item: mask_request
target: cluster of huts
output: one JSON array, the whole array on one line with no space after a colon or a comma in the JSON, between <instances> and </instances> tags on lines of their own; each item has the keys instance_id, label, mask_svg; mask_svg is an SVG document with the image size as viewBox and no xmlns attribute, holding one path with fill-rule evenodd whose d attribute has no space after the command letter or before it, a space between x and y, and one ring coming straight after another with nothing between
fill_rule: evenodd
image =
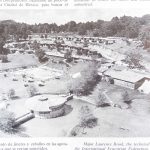
<instances>
[{"instance_id":1,"label":"cluster of huts","mask_svg":"<svg viewBox=\"0 0 150 150\"><path fill-rule=\"evenodd\" d=\"M73 53L78 55L93 56L97 56L97 58L98 58L102 57L101 53L100 53L96 50L90 49L87 47L83 46L83 44L67 43L59 43L57 40L56 42L57 38L59 39L59 37L56 38L54 39L56 40L42 39L38 40L37 42L40 44L41 48L47 47L46 48L47 50L51 50L55 49L60 52L65 53L68 51L74 52ZM33 43L33 39L32 41L28 42L30 41L19 42L19 44L18 42L8 43L4 46L8 48L9 48L10 52L11 53L15 53L17 52L22 53L26 53L30 54L35 53L33 52L35 51L30 48L30 44ZM18 44L20 45L26 45L27 49L26 50L23 48L18 48Z\"/></svg>"},{"instance_id":2,"label":"cluster of huts","mask_svg":"<svg viewBox=\"0 0 150 150\"><path fill-rule=\"evenodd\" d=\"M65 41L70 41L82 43L84 42L93 43L102 43L107 45L110 44L114 44L118 38L114 37L103 38L101 37L94 37L80 36L76 35L76 36L71 35L61 36L56 35L56 36L48 34L47 33L45 37L45 34L42 35L41 33L37 33L37 34L28 35L28 40L38 40L45 39L51 41L56 40L60 42Z\"/></svg>"}]
</instances>

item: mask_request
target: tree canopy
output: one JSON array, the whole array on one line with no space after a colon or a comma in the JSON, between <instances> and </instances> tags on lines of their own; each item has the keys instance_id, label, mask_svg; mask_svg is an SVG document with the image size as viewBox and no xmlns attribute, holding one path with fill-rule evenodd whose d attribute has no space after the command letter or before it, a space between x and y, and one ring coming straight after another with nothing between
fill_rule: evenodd
<instances>
[{"instance_id":1,"label":"tree canopy","mask_svg":"<svg viewBox=\"0 0 150 150\"><path fill-rule=\"evenodd\" d=\"M71 21L67 23L62 25L58 25L55 23L50 23L52 24L47 23L30 25L25 23L18 23L12 20L8 20L0 21L0 49L3 45L3 42L6 38L9 39L11 38L10 35L14 37L19 40L20 39L27 39L28 35L35 33L43 33L43 35L45 35L51 33L71 33L80 35L93 36L99 36L103 37L112 36L118 36L131 38L135 38L142 34L141 32L141 28L148 25L150 21L150 15L145 15L142 17L135 17L127 16L117 17L113 17L110 21L98 20L94 22L93 21L89 21L84 23L80 22L78 23L74 21Z\"/></svg>"}]
</instances>

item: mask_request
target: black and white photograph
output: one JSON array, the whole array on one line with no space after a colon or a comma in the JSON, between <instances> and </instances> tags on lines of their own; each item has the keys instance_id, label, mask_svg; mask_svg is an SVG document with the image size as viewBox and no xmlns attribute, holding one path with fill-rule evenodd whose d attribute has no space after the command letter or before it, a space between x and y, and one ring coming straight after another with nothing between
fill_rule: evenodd
<instances>
[{"instance_id":1,"label":"black and white photograph","mask_svg":"<svg viewBox=\"0 0 150 150\"><path fill-rule=\"evenodd\" d=\"M72 9L20 10L0 10L0 138L31 137L150 137L150 9L114 8L100 8L98 9Z\"/></svg>"}]
</instances>

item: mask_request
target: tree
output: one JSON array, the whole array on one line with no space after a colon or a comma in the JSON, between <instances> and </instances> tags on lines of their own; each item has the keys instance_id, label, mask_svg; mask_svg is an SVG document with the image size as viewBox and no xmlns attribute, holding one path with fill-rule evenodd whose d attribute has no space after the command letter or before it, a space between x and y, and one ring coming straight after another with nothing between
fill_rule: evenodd
<instances>
[{"instance_id":1,"label":"tree","mask_svg":"<svg viewBox=\"0 0 150 150\"><path fill-rule=\"evenodd\" d=\"M83 54L81 49L79 47L77 50L77 55L82 55Z\"/></svg>"},{"instance_id":2,"label":"tree","mask_svg":"<svg viewBox=\"0 0 150 150\"><path fill-rule=\"evenodd\" d=\"M72 55L72 51L70 50L66 50L68 51L64 54L64 58L65 58L67 62L71 62L73 60Z\"/></svg>"},{"instance_id":3,"label":"tree","mask_svg":"<svg viewBox=\"0 0 150 150\"><path fill-rule=\"evenodd\" d=\"M2 62L3 63L7 63L8 62L8 58L7 55L3 55L1 56Z\"/></svg>"},{"instance_id":4,"label":"tree","mask_svg":"<svg viewBox=\"0 0 150 150\"><path fill-rule=\"evenodd\" d=\"M32 49L36 50L35 51L35 54L38 58L40 62L45 62L49 59L46 57L45 51L40 48L40 45L36 40L32 43L34 44L31 44Z\"/></svg>"},{"instance_id":5,"label":"tree","mask_svg":"<svg viewBox=\"0 0 150 150\"><path fill-rule=\"evenodd\" d=\"M40 45L35 39L34 41L31 45L31 48L35 50L36 52L36 50L40 49Z\"/></svg>"},{"instance_id":6,"label":"tree","mask_svg":"<svg viewBox=\"0 0 150 150\"><path fill-rule=\"evenodd\" d=\"M43 35L47 34L48 33L70 32L78 33L80 35L86 35L90 32L90 35L107 37L105 36L122 36L130 38L134 38L138 37L140 27L144 25L148 25L150 19L150 15L146 15L140 18L136 17L125 16L120 17L113 17L110 21L98 20L95 22L91 21L90 23L89 21L84 23L80 22L81 23L77 23L74 21L70 21L67 23L63 25L59 25L59 27L56 23L48 24L49 23L40 24L42 23L31 25L23 23L18 23L12 20L10 20L0 21L0 35L5 37L7 39L9 35L12 35L18 39L22 38L26 40L29 34L34 33L43 33Z\"/></svg>"},{"instance_id":7,"label":"tree","mask_svg":"<svg viewBox=\"0 0 150 150\"><path fill-rule=\"evenodd\" d=\"M141 54L134 51L130 52L130 53L126 55L125 62L128 63L130 68L140 68L138 69L144 68L143 64L142 66L140 62L142 59L142 55Z\"/></svg>"},{"instance_id":8,"label":"tree","mask_svg":"<svg viewBox=\"0 0 150 150\"><path fill-rule=\"evenodd\" d=\"M36 96L38 93L38 91L34 85L30 85L27 89L27 91L30 97Z\"/></svg>"},{"instance_id":9,"label":"tree","mask_svg":"<svg viewBox=\"0 0 150 150\"><path fill-rule=\"evenodd\" d=\"M15 130L13 127L15 120L15 115L13 113L6 110L0 110L0 130L4 132L11 133L13 133Z\"/></svg>"},{"instance_id":10,"label":"tree","mask_svg":"<svg viewBox=\"0 0 150 150\"><path fill-rule=\"evenodd\" d=\"M41 35L41 38L44 38L44 35Z\"/></svg>"},{"instance_id":11,"label":"tree","mask_svg":"<svg viewBox=\"0 0 150 150\"><path fill-rule=\"evenodd\" d=\"M46 35L45 33L45 39L49 38L48 37L47 33Z\"/></svg>"},{"instance_id":12,"label":"tree","mask_svg":"<svg viewBox=\"0 0 150 150\"><path fill-rule=\"evenodd\" d=\"M22 23L20 27L19 33L21 38L25 39L26 40L28 36L28 25L24 23Z\"/></svg>"},{"instance_id":13,"label":"tree","mask_svg":"<svg viewBox=\"0 0 150 150\"><path fill-rule=\"evenodd\" d=\"M118 17L116 17L112 18L112 20L110 22L106 23L106 29L105 27L106 31L107 36L111 36L118 35L116 34L122 30L122 27L120 21Z\"/></svg>"},{"instance_id":14,"label":"tree","mask_svg":"<svg viewBox=\"0 0 150 150\"><path fill-rule=\"evenodd\" d=\"M55 44L57 51L60 51L61 43L56 41L55 40Z\"/></svg>"},{"instance_id":15,"label":"tree","mask_svg":"<svg viewBox=\"0 0 150 150\"><path fill-rule=\"evenodd\" d=\"M146 26L142 26L142 28L140 30L139 35L139 39L143 41L144 49L146 49L150 48L150 25L144 25Z\"/></svg>"},{"instance_id":16,"label":"tree","mask_svg":"<svg viewBox=\"0 0 150 150\"><path fill-rule=\"evenodd\" d=\"M39 62L43 63L47 61L48 61L48 57L46 56L45 51L41 49L37 49L35 52L35 55L38 57L39 61Z\"/></svg>"},{"instance_id":17,"label":"tree","mask_svg":"<svg viewBox=\"0 0 150 150\"><path fill-rule=\"evenodd\" d=\"M77 31L76 24L76 22L75 21L71 21L66 24L68 27L67 26L67 31L72 32L73 32Z\"/></svg>"},{"instance_id":18,"label":"tree","mask_svg":"<svg viewBox=\"0 0 150 150\"><path fill-rule=\"evenodd\" d=\"M5 41L6 42L4 37L0 35L0 54L5 54L5 49L2 47L5 45Z\"/></svg>"},{"instance_id":19,"label":"tree","mask_svg":"<svg viewBox=\"0 0 150 150\"><path fill-rule=\"evenodd\" d=\"M140 18L140 20L142 25L146 25L149 24L150 20L150 15L148 14L143 16Z\"/></svg>"},{"instance_id":20,"label":"tree","mask_svg":"<svg viewBox=\"0 0 150 150\"><path fill-rule=\"evenodd\" d=\"M85 24L80 23L78 26L77 30L79 35L86 35L87 31L85 25Z\"/></svg>"},{"instance_id":21,"label":"tree","mask_svg":"<svg viewBox=\"0 0 150 150\"><path fill-rule=\"evenodd\" d=\"M102 26L104 22L104 20L97 20L95 23L94 27L97 29L101 30Z\"/></svg>"},{"instance_id":22,"label":"tree","mask_svg":"<svg viewBox=\"0 0 150 150\"><path fill-rule=\"evenodd\" d=\"M109 106L111 105L109 100L107 96L105 95L107 94L101 91L100 90L97 94L97 97L95 97L96 106L98 107L102 107Z\"/></svg>"},{"instance_id":23,"label":"tree","mask_svg":"<svg viewBox=\"0 0 150 150\"><path fill-rule=\"evenodd\" d=\"M7 50L9 49L4 48L5 42L6 44L6 39L8 35L8 31L5 25L1 24L0 25L0 55L2 55L2 63L7 63L8 62L8 58L7 55L9 51Z\"/></svg>"},{"instance_id":24,"label":"tree","mask_svg":"<svg viewBox=\"0 0 150 150\"><path fill-rule=\"evenodd\" d=\"M71 79L71 81L70 81L68 86L69 90L71 90L77 95L89 95L92 91L95 86L98 82L98 74L97 70L98 64L95 62L87 62L85 63L79 63L75 66L70 69L72 70L76 70L76 72L78 72L82 75L79 78Z\"/></svg>"},{"instance_id":25,"label":"tree","mask_svg":"<svg viewBox=\"0 0 150 150\"><path fill-rule=\"evenodd\" d=\"M132 102L129 96L129 93L126 91L122 93L122 97L124 102L128 104L130 104Z\"/></svg>"},{"instance_id":26,"label":"tree","mask_svg":"<svg viewBox=\"0 0 150 150\"><path fill-rule=\"evenodd\" d=\"M98 120L93 114L91 109L86 105L84 107L83 105L79 111L79 115L80 123L79 123L81 127L86 128L87 127L88 128L92 128L96 126L98 122Z\"/></svg>"},{"instance_id":27,"label":"tree","mask_svg":"<svg viewBox=\"0 0 150 150\"><path fill-rule=\"evenodd\" d=\"M93 127L97 126L98 122L98 118L97 118L94 116L92 110L88 107L90 106L85 105L81 107L79 111L79 124L74 127L69 133L69 136L74 136L72 137L76 136L81 133L83 134L87 133L83 130L85 130L85 128L95 128Z\"/></svg>"},{"instance_id":28,"label":"tree","mask_svg":"<svg viewBox=\"0 0 150 150\"><path fill-rule=\"evenodd\" d=\"M95 29L93 32L93 36L95 37L99 37L100 36L99 31L100 30Z\"/></svg>"},{"instance_id":29,"label":"tree","mask_svg":"<svg viewBox=\"0 0 150 150\"><path fill-rule=\"evenodd\" d=\"M16 93L14 89L10 89L8 92L8 96L11 100L12 99L17 95L15 95Z\"/></svg>"}]
</instances>

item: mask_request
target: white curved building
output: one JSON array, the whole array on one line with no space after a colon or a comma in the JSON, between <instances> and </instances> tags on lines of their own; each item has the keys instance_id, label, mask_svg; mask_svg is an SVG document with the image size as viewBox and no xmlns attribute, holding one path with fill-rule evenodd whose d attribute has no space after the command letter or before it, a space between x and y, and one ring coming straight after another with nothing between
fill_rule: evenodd
<instances>
[{"instance_id":1,"label":"white curved building","mask_svg":"<svg viewBox=\"0 0 150 150\"><path fill-rule=\"evenodd\" d=\"M50 95L46 94L44 95L40 95L29 98L26 102L26 106L28 110L33 113L35 117L42 118L55 118L61 116L65 113L65 108L64 108L66 101L67 103L67 99L66 97L62 97L57 95Z\"/></svg>"}]
</instances>

